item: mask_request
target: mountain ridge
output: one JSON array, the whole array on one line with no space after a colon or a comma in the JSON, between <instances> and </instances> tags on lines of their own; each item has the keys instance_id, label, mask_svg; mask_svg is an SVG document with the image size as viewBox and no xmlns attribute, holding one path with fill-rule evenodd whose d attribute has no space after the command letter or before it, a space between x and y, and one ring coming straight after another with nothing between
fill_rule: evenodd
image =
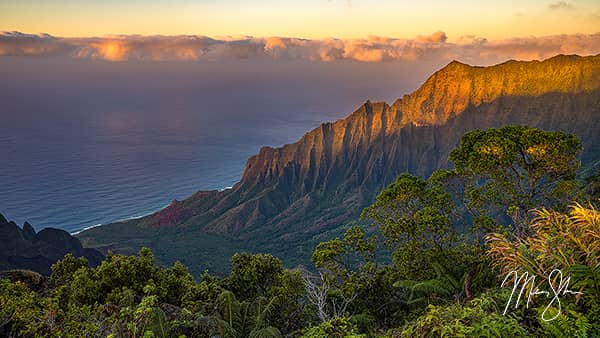
<instances>
[{"instance_id":1,"label":"mountain ridge","mask_svg":"<svg viewBox=\"0 0 600 338\"><path fill-rule=\"evenodd\" d=\"M272 246L269 241L300 245L355 219L363 208L371 203L376 194L403 171L426 177L435 170L449 165L446 157L463 133L471 129L495 127L510 124L524 124L545 129L575 132L584 142L583 163L597 163L596 154L600 153L598 116L600 103L600 55L584 57L559 55L543 61L510 61L490 67L474 67L455 61L431 75L415 92L403 96L392 104L367 101L347 117L331 123L325 123L303 135L297 142L276 148L264 147L255 155L249 158L240 181L231 188L223 191L201 191L182 201L174 201L166 208L149 216L109 227L123 226L134 232L136 228L153 229L168 233L171 227L174 232L207 233L244 241L251 240L262 249ZM83 232L80 236L85 243L96 246L111 244L103 236L103 226ZM144 242L144 235L139 235L134 243ZM299 248L300 255L306 257L305 248Z\"/></svg>"},{"instance_id":2,"label":"mountain ridge","mask_svg":"<svg viewBox=\"0 0 600 338\"><path fill-rule=\"evenodd\" d=\"M45 275L49 275L51 271L51 265L58 260L63 258L65 254L70 253L77 257L85 257L91 266L97 266L104 258L102 254L96 250L83 247L78 239L72 236L64 230L52 228L45 228L36 233L33 227L26 221L21 229L15 222L9 221L0 213L0 271L12 269L29 269Z\"/></svg>"}]
</instances>

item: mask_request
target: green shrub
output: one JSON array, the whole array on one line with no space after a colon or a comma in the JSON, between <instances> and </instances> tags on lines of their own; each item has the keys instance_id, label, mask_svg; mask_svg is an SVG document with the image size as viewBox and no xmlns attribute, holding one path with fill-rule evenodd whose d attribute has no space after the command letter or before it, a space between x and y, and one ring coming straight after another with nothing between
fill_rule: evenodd
<instances>
[{"instance_id":1,"label":"green shrub","mask_svg":"<svg viewBox=\"0 0 600 338\"><path fill-rule=\"evenodd\" d=\"M426 312L413 322L406 325L393 337L530 337L531 335L519 322L516 318L502 315L501 307L503 304L497 294L488 293L472 300L465 305L457 304L446 306L439 306L429 305Z\"/></svg>"},{"instance_id":2,"label":"green shrub","mask_svg":"<svg viewBox=\"0 0 600 338\"><path fill-rule=\"evenodd\" d=\"M353 323L351 319L346 317L337 317L331 320L321 323L320 325L312 327L306 330L306 331L302 337L305 338L353 338L366 337L359 334L357 326Z\"/></svg>"}]
</instances>

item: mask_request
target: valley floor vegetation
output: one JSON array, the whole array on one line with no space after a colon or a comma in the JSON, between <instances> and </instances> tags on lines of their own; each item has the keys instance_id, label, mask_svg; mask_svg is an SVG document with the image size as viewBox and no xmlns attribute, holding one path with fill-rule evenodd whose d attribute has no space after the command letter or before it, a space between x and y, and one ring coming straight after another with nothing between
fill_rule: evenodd
<instances>
[{"instance_id":1,"label":"valley floor vegetation","mask_svg":"<svg viewBox=\"0 0 600 338\"><path fill-rule=\"evenodd\" d=\"M279 259L268 254L238 253L231 258L232 268L228 276L218 277L205 273L196 280L180 262L166 268L156 265L151 251L143 248L137 256L109 255L97 268L89 268L85 259L68 255L53 265L51 275L47 279L29 271L6 271L0 281L0 336L25 337L346 337L600 337L600 224L598 175L585 181L578 180L580 141L573 135L516 126L502 128L471 131L463 136L459 146L449 155L454 169L436 171L427 180L404 173L380 193L373 204L364 210L360 226L349 226L343 236L318 244L312 256L314 267L285 269ZM502 280L512 271L529 274L533 281L525 286L520 303L511 294L513 280L501 287ZM552 302L553 297L537 294L527 303L528 294L560 284L553 270L560 270L565 278L570 277L569 289Z\"/></svg>"}]
</instances>

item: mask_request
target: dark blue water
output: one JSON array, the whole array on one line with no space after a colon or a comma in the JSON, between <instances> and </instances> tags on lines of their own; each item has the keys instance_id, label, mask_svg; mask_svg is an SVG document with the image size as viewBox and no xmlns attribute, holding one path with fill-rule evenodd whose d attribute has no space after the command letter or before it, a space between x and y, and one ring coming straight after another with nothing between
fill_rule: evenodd
<instances>
[{"instance_id":1,"label":"dark blue water","mask_svg":"<svg viewBox=\"0 0 600 338\"><path fill-rule=\"evenodd\" d=\"M167 205L174 199L182 199L199 190L222 189L233 185L240 178L247 158L265 145L277 146L296 141L303 134L323 122L336 120L350 113L365 100L391 100L415 87L436 65L417 70L414 65L345 63L271 62L244 60L227 62L167 63L159 62L113 63L82 60L27 57L0 57L0 213L20 224L27 220L37 228L58 227L73 232L87 227L151 213Z\"/></svg>"},{"instance_id":2,"label":"dark blue water","mask_svg":"<svg viewBox=\"0 0 600 338\"><path fill-rule=\"evenodd\" d=\"M147 129L132 127L126 129L97 127L92 132L89 127L77 132L47 125L43 128L16 128L0 134L2 166L0 204L6 217L21 222L27 220L38 228L47 226L58 227L71 231L76 231L86 227L150 213L166 205L174 198L183 199L198 190L221 189L232 185L239 180L247 157L256 152L265 141L269 140L273 143L284 143L298 136L301 132L314 126L319 121L282 121L273 119L244 132L240 125L231 125L231 132L224 132L216 128L202 128L201 124L193 128L165 128ZM287 135L277 134L278 130L287 130ZM135 114L120 113L121 117Z\"/></svg>"}]
</instances>

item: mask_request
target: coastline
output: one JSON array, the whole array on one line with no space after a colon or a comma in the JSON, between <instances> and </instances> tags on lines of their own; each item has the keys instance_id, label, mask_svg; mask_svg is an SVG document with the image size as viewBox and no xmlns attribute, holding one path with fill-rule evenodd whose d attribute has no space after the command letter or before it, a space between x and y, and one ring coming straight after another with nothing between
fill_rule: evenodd
<instances>
[{"instance_id":1,"label":"coastline","mask_svg":"<svg viewBox=\"0 0 600 338\"><path fill-rule=\"evenodd\" d=\"M136 219L142 218L153 214L167 207L170 204L166 204L166 205L158 209L142 215L138 215L124 218L115 220L108 223L101 223L85 227L83 229L72 232L70 232L70 235L75 236L85 231L98 227L108 224L123 222Z\"/></svg>"},{"instance_id":2,"label":"coastline","mask_svg":"<svg viewBox=\"0 0 600 338\"><path fill-rule=\"evenodd\" d=\"M124 218L112 221L108 223L101 223L85 227L79 230L72 232L70 232L70 235L75 236L80 234L85 231L98 227L108 224L123 222L136 219L142 218L153 214L161 210L162 210L170 205L170 203L169 203L158 209L142 215L138 215ZM223 191L234 188L232 187L234 186L228 186L217 190L219 191Z\"/></svg>"}]
</instances>

